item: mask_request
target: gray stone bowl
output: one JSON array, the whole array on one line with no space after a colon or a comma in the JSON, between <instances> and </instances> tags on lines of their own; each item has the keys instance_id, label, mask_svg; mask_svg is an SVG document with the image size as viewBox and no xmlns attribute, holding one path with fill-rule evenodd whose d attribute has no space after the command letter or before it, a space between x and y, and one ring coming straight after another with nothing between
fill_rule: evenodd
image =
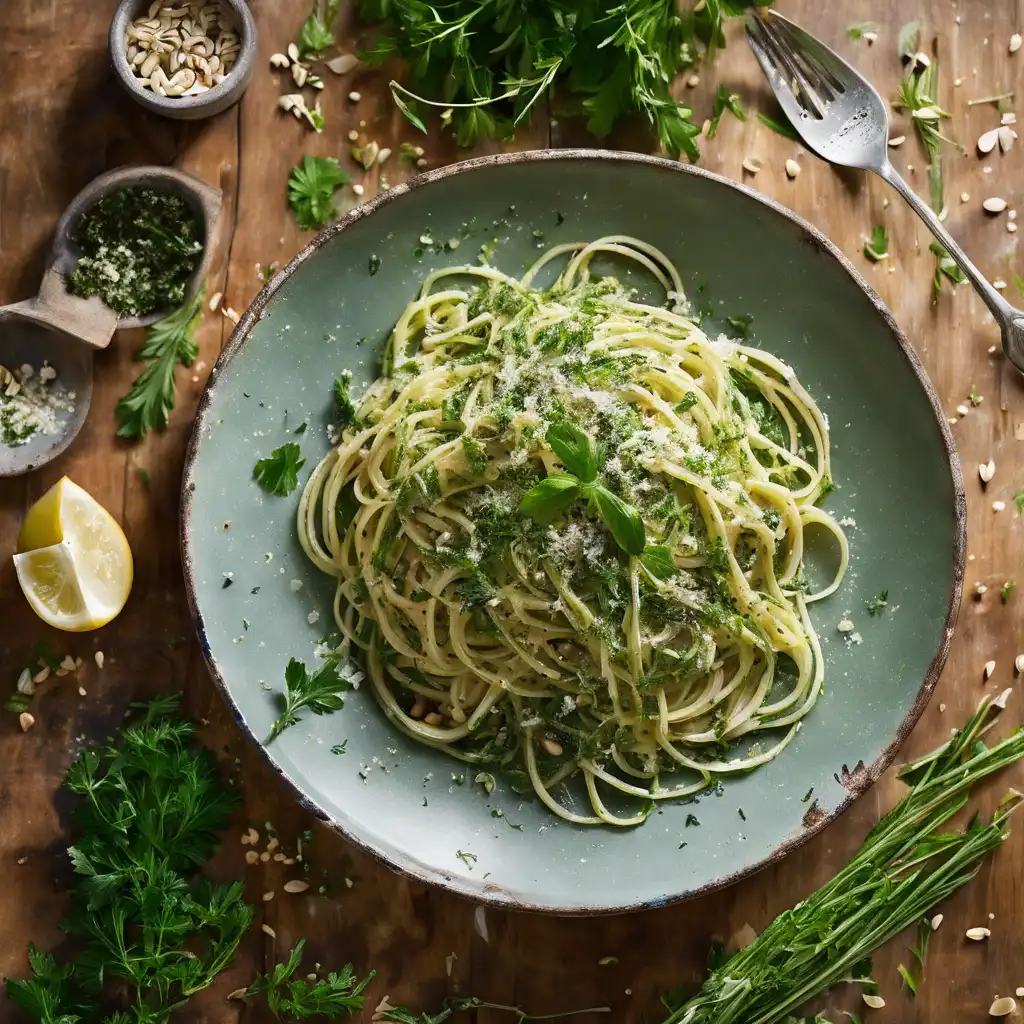
<instances>
[{"instance_id":1,"label":"gray stone bowl","mask_svg":"<svg viewBox=\"0 0 1024 1024\"><path fill-rule=\"evenodd\" d=\"M69 293L65 277L74 267L79 255L70 237L81 216L102 196L127 185L140 185L181 194L199 220L205 250L186 292L189 300L197 294L208 271L222 193L196 177L171 168L144 166L120 168L95 178L73 199L58 222L48 263L37 296L0 308L0 364L13 371L26 362L37 370L45 360L57 371L57 382L67 391L75 393L74 411L61 416L57 434L37 435L24 444L13 448L0 443L0 477L25 474L51 461L68 447L83 425L91 402L94 349L107 347L116 329L150 325L170 311L162 309L146 316L120 318L97 297L83 298Z\"/></svg>"},{"instance_id":2,"label":"gray stone bowl","mask_svg":"<svg viewBox=\"0 0 1024 1024\"><path fill-rule=\"evenodd\" d=\"M133 72L126 58L125 38L128 24L148 10L153 0L120 0L112 20L109 35L109 47L113 67L122 85L140 105L160 115L174 119L197 120L212 116L226 110L238 101L246 90L254 72L258 50L258 35L255 22L245 0L220 0L231 9L237 28L240 44L238 60L222 82L201 95L186 97L172 97L162 96L142 86L141 81Z\"/></svg>"}]
</instances>

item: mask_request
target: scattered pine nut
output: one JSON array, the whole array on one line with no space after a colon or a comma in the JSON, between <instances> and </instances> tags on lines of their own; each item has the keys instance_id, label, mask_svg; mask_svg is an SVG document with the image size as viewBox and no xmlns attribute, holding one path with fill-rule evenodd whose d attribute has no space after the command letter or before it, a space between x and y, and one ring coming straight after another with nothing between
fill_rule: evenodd
<instances>
[{"instance_id":1,"label":"scattered pine nut","mask_svg":"<svg viewBox=\"0 0 1024 1024\"><path fill-rule=\"evenodd\" d=\"M886 1004L884 999L880 996L876 994L867 993L863 993L862 998L865 1004L872 1009L879 1009L884 1008Z\"/></svg>"},{"instance_id":2,"label":"scattered pine nut","mask_svg":"<svg viewBox=\"0 0 1024 1024\"><path fill-rule=\"evenodd\" d=\"M1002 1017L1007 1016L1015 1011L1017 1007L1015 999L1011 997L1002 997L994 1000L989 1009L989 1015L995 1017ZM1020 36L1015 36L1019 47Z\"/></svg>"},{"instance_id":3,"label":"scattered pine nut","mask_svg":"<svg viewBox=\"0 0 1024 1024\"><path fill-rule=\"evenodd\" d=\"M1002 212L1007 209L1007 204L1006 200L1000 197L991 197L984 199L982 205L984 210L990 213L997 214Z\"/></svg>"},{"instance_id":4,"label":"scattered pine nut","mask_svg":"<svg viewBox=\"0 0 1024 1024\"><path fill-rule=\"evenodd\" d=\"M549 755L554 756L561 756L563 753L563 746L556 741L548 737L544 737L541 742L542 746Z\"/></svg>"},{"instance_id":5,"label":"scattered pine nut","mask_svg":"<svg viewBox=\"0 0 1024 1024\"><path fill-rule=\"evenodd\" d=\"M276 933L273 928L265 923L261 925L261 929L265 935L266 934L272 938L276 938Z\"/></svg>"},{"instance_id":6,"label":"scattered pine nut","mask_svg":"<svg viewBox=\"0 0 1024 1024\"><path fill-rule=\"evenodd\" d=\"M22 712L19 716L19 724L23 732L27 732L34 726L35 722L34 716L27 712Z\"/></svg>"},{"instance_id":7,"label":"scattered pine nut","mask_svg":"<svg viewBox=\"0 0 1024 1024\"><path fill-rule=\"evenodd\" d=\"M275 895L274 891L268 891L263 893L262 898L263 902L269 902L273 900Z\"/></svg>"},{"instance_id":8,"label":"scattered pine nut","mask_svg":"<svg viewBox=\"0 0 1024 1024\"><path fill-rule=\"evenodd\" d=\"M983 674L986 681L990 679L995 670L996 664L995 660L988 660L983 667Z\"/></svg>"},{"instance_id":9,"label":"scattered pine nut","mask_svg":"<svg viewBox=\"0 0 1024 1024\"><path fill-rule=\"evenodd\" d=\"M284 890L289 893L300 893L306 891L309 887L309 883L303 880L290 880L284 884Z\"/></svg>"},{"instance_id":10,"label":"scattered pine nut","mask_svg":"<svg viewBox=\"0 0 1024 1024\"><path fill-rule=\"evenodd\" d=\"M968 192L965 191L961 193L960 198L962 203L967 203L971 197Z\"/></svg>"},{"instance_id":11,"label":"scattered pine nut","mask_svg":"<svg viewBox=\"0 0 1024 1024\"><path fill-rule=\"evenodd\" d=\"M762 164L758 159L751 157L746 157L742 162L742 169L752 175L756 175L762 168Z\"/></svg>"},{"instance_id":12,"label":"scattered pine nut","mask_svg":"<svg viewBox=\"0 0 1024 1024\"><path fill-rule=\"evenodd\" d=\"M900 135L889 139L888 144L890 147L895 148L901 145L906 141L906 137L904 135Z\"/></svg>"},{"instance_id":13,"label":"scattered pine nut","mask_svg":"<svg viewBox=\"0 0 1024 1024\"><path fill-rule=\"evenodd\" d=\"M1007 286L1007 282L999 277L992 282L992 286L997 290L1004 290Z\"/></svg>"},{"instance_id":14,"label":"scattered pine nut","mask_svg":"<svg viewBox=\"0 0 1024 1024\"><path fill-rule=\"evenodd\" d=\"M788 159L785 163L785 170L787 177L791 180L795 179L801 172L801 167L794 159Z\"/></svg>"},{"instance_id":15,"label":"scattered pine nut","mask_svg":"<svg viewBox=\"0 0 1024 1024\"><path fill-rule=\"evenodd\" d=\"M98 649L94 654L94 659L95 663L100 670L104 667L105 657L104 652Z\"/></svg>"},{"instance_id":16,"label":"scattered pine nut","mask_svg":"<svg viewBox=\"0 0 1024 1024\"><path fill-rule=\"evenodd\" d=\"M977 141L977 148L981 154L988 154L995 148L998 142L998 129L993 129L982 134Z\"/></svg>"},{"instance_id":17,"label":"scattered pine nut","mask_svg":"<svg viewBox=\"0 0 1024 1024\"><path fill-rule=\"evenodd\" d=\"M998 513L1002 511L1006 508L1005 502L997 500L992 503L992 508L994 512Z\"/></svg>"},{"instance_id":18,"label":"scattered pine nut","mask_svg":"<svg viewBox=\"0 0 1024 1024\"><path fill-rule=\"evenodd\" d=\"M253 865L257 863L259 859L259 853L254 850L248 850L245 854L245 862L249 865Z\"/></svg>"},{"instance_id":19,"label":"scattered pine nut","mask_svg":"<svg viewBox=\"0 0 1024 1024\"><path fill-rule=\"evenodd\" d=\"M987 463L980 464L978 469L980 478L983 483L988 483L993 479L995 471L995 461L990 459Z\"/></svg>"},{"instance_id":20,"label":"scattered pine nut","mask_svg":"<svg viewBox=\"0 0 1024 1024\"><path fill-rule=\"evenodd\" d=\"M1020 48L1022 44L1022 38L1021 34L1015 32L1011 36L1009 41L1008 50L1011 54L1016 53Z\"/></svg>"},{"instance_id":21,"label":"scattered pine nut","mask_svg":"<svg viewBox=\"0 0 1024 1024\"><path fill-rule=\"evenodd\" d=\"M1024 673L1024 654L1020 654L1015 657L1014 665L1017 675Z\"/></svg>"},{"instance_id":22,"label":"scattered pine nut","mask_svg":"<svg viewBox=\"0 0 1024 1024\"><path fill-rule=\"evenodd\" d=\"M982 941L990 937L991 933L990 929L983 927L974 927L966 930L966 937L973 941Z\"/></svg>"},{"instance_id":23,"label":"scattered pine nut","mask_svg":"<svg viewBox=\"0 0 1024 1024\"><path fill-rule=\"evenodd\" d=\"M357 91L354 90L349 93L348 98L352 103L358 103L361 99L361 94Z\"/></svg>"}]
</instances>

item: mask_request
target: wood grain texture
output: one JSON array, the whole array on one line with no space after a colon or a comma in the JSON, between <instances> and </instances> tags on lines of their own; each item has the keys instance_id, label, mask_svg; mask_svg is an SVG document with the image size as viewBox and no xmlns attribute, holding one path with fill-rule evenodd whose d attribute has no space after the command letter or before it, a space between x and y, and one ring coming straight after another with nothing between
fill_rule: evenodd
<instances>
[{"instance_id":1,"label":"wood grain texture","mask_svg":"<svg viewBox=\"0 0 1024 1024\"><path fill-rule=\"evenodd\" d=\"M115 440L113 408L139 369L132 359L142 333L123 333L97 358L94 406L82 436L60 460L29 478L0 483L0 689L7 692L41 629L19 593L10 559L22 515L30 503L66 472L120 518L136 556L133 597L120 617L95 635L51 638L56 650L85 658L79 677L55 681L36 701L36 728L23 736L11 715L0 717L0 974L23 974L25 942L54 946L68 875L66 801L54 793L73 751L110 733L130 700L172 689L184 690L186 711L204 720L203 740L224 756L245 802L213 869L222 878L244 875L259 918L277 931L276 941L254 929L232 969L179 1016L182 1020L223 1024L263 1018L224 997L306 934L313 960L377 969L370 1005L384 995L426 1008L453 991L549 1013L607 1004L613 1013L572 1018L582 1022L658 1020L657 994L676 984L699 981L711 937L730 938L748 923L756 930L833 874L900 790L891 773L825 833L781 863L725 891L681 906L611 919L565 920L488 910L483 919L469 902L400 878L305 817L237 732L208 679L184 602L177 537L177 499L184 448L204 379L232 325L219 314L207 313L200 331L200 362L178 377L178 404L167 431L134 445ZM285 46L306 13L306 0L254 0L262 50L259 69L241 105L205 123L180 124L145 113L121 91L108 67L105 38L114 0L5 0L0 6L0 154L0 302L26 298L37 285L52 228L68 199L95 174L122 163L175 164L223 188L226 211L207 291L240 312L259 288L255 265L286 261L309 236L296 228L283 201L288 170L304 152L347 157L351 129L390 147L418 139L389 102L385 73L365 71L340 81L326 72L326 131L317 137L274 109L286 81L267 70L267 57ZM933 700L903 751L908 758L934 746L972 710L983 691L1013 685L1024 593L1004 605L997 598L1003 581L1023 573L1024 526L1011 498L1024 484L1024 389L999 352L992 317L967 287L931 303L929 237L886 185L865 175L838 173L751 118L743 124L727 115L702 165L738 179L747 155L764 162L753 184L819 226L849 254L888 303L921 356L951 417L974 385L984 400L953 427L970 495L968 589L985 582L985 599L963 601L951 655ZM941 100L968 155L945 151L948 224L989 277L1014 281L1018 237L980 209L981 198L997 194L1024 207L1023 142L1007 154L978 159L973 141L999 120L992 106L968 100L1024 87L1024 50L1010 57L1006 44L1024 16L1020 1L858 0L826 6L811 0L782 0L779 6L848 56L887 95L893 95L900 71L894 48L900 22L917 17L942 66ZM1024 825L970 885L944 908L945 922L932 941L925 981L915 1002L900 990L895 966L909 956L898 942L876 958L876 976L889 1006L872 1019L919 1024L985 1019L992 998L1024 984ZM699 116L708 112L717 83L739 92L747 109L771 110L767 88L734 25L726 52L688 93ZM290 853L303 829L313 829L306 852L315 885L308 894L288 896L281 890L289 869L273 861L246 867L237 837L250 823L264 833L270 821ZM908 136L893 158L919 190L926 191L925 159L906 117L895 114L893 133ZM584 143L578 124L538 121L515 141L518 148ZM878 222L889 228L892 259L871 265L861 255L863 239ZM434 134L424 142L432 165L459 158L452 144ZM871 20L880 26L875 45L847 39L846 25ZM622 147L649 147L644 131L632 125L614 141ZM965 929L983 923L993 929L989 943L965 943ZM828 1008L862 1009L852 989L836 993ZM1024 788L1021 768L984 794L991 805L1009 782ZM975 467L992 457L996 476L983 492ZM349 167L370 195L380 176ZM782 168L787 157L798 160L802 173L791 182ZM478 1024L513 1019L481 1009ZM384 171L395 182L404 174L393 157ZM981 666L991 658L997 670L985 685ZM907 516L928 516L929 509L907 506ZM0 1021L14 1018L0 996ZM102 671L92 659L96 649L106 653ZM1008 715L1020 720L1019 694Z\"/></svg>"}]
</instances>

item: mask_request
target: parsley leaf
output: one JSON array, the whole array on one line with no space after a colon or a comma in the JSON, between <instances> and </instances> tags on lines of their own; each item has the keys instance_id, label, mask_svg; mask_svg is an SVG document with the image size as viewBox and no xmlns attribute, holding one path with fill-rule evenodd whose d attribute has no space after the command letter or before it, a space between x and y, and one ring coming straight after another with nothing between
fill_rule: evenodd
<instances>
[{"instance_id":1,"label":"parsley leaf","mask_svg":"<svg viewBox=\"0 0 1024 1024\"><path fill-rule=\"evenodd\" d=\"M209 859L239 797L220 777L213 756L194 745L195 724L176 715L177 695L168 695L139 707L143 719L123 728L113 744L83 750L69 768L64 789L80 798L75 814L79 837L68 853L76 875L62 929L79 937L73 959L58 967L53 957L29 947L29 959L34 977L28 981L7 980L7 990L13 1001L43 1024L71 1024L101 1020L161 1024L192 994L203 990L229 965L253 918L253 909L242 900L243 884L217 885L197 875L197 869ZM131 1004L132 1012L104 1016L93 1000L115 995Z\"/></svg>"},{"instance_id":2,"label":"parsley leaf","mask_svg":"<svg viewBox=\"0 0 1024 1024\"><path fill-rule=\"evenodd\" d=\"M198 345L194 337L194 330L201 316L203 293L202 289L194 298L179 309L149 327L146 341L135 358L150 363L133 383L129 393L120 400L115 409L115 416L118 422L117 436L142 438L150 429L164 430L175 403L175 369L178 364L189 368L198 354Z\"/></svg>"},{"instance_id":3,"label":"parsley leaf","mask_svg":"<svg viewBox=\"0 0 1024 1024\"><path fill-rule=\"evenodd\" d=\"M889 594L888 590L882 590L877 597L875 597L866 602L866 610L870 616L875 617L882 615L888 605L888 600Z\"/></svg>"},{"instance_id":4,"label":"parsley leaf","mask_svg":"<svg viewBox=\"0 0 1024 1024\"><path fill-rule=\"evenodd\" d=\"M289 442L273 450L269 457L259 459L254 466L253 476L262 488L269 493L284 497L289 495L297 488L299 471L306 462L300 456L300 447L298 443Z\"/></svg>"},{"instance_id":5,"label":"parsley leaf","mask_svg":"<svg viewBox=\"0 0 1024 1024\"><path fill-rule=\"evenodd\" d=\"M878 262L888 257L888 237L886 228L882 225L877 225L873 230L870 239L865 242L863 250L866 257L873 262Z\"/></svg>"},{"instance_id":6,"label":"parsley leaf","mask_svg":"<svg viewBox=\"0 0 1024 1024\"><path fill-rule=\"evenodd\" d=\"M351 689L352 685L338 670L339 655L335 654L326 658L320 666L310 675L304 664L292 657L285 671L286 692L277 694L281 713L274 723L266 742L272 741L285 729L299 721L297 713L306 707L318 716L342 709L345 703L341 694Z\"/></svg>"},{"instance_id":7,"label":"parsley leaf","mask_svg":"<svg viewBox=\"0 0 1024 1024\"><path fill-rule=\"evenodd\" d=\"M351 964L314 981L298 976L306 940L298 939L286 962L276 964L270 974L258 976L246 991L246 995L266 994L269 1007L277 1018L302 1019L314 1016L321 1016L332 1020L351 1015L364 1007L364 998L361 993L374 976L374 971L358 982Z\"/></svg>"},{"instance_id":8,"label":"parsley leaf","mask_svg":"<svg viewBox=\"0 0 1024 1024\"><path fill-rule=\"evenodd\" d=\"M288 200L298 225L305 229L314 229L322 226L334 217L336 212L332 197L336 189L349 181L349 175L341 169L337 159L330 157L317 157L306 154L303 158L302 164L292 169L288 182Z\"/></svg>"}]
</instances>

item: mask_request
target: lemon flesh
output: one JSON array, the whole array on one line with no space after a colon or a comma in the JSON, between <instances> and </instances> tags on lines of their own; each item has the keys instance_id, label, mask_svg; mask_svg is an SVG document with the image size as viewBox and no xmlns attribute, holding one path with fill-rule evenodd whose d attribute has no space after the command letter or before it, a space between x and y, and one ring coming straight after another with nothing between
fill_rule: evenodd
<instances>
[{"instance_id":1,"label":"lemon flesh","mask_svg":"<svg viewBox=\"0 0 1024 1024\"><path fill-rule=\"evenodd\" d=\"M14 562L20 585L33 610L49 625L68 631L85 631L105 625L121 611L130 593L133 577L133 559L126 537L114 518L83 489L64 476L31 507L23 522Z\"/></svg>"}]
</instances>

